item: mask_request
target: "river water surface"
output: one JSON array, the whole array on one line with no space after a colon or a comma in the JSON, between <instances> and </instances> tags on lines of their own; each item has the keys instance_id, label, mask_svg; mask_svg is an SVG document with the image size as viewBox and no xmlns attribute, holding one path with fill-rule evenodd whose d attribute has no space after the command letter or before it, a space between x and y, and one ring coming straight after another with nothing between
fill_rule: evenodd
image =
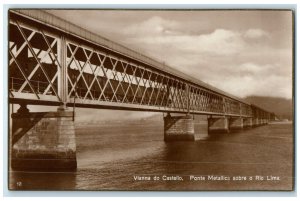
<instances>
[{"instance_id":1,"label":"river water surface","mask_svg":"<svg viewBox=\"0 0 300 201\"><path fill-rule=\"evenodd\" d=\"M293 151L294 147L293 132L293 125L289 123L275 123L235 133L211 135L204 139L193 142L178 142L164 143L163 138L163 125L158 122L148 123L141 121L137 123L123 124L113 122L100 125L76 125L77 156L78 168L76 172L33 172L13 171L9 172L9 185L11 189L50 190L293 190Z\"/></svg>"}]
</instances>

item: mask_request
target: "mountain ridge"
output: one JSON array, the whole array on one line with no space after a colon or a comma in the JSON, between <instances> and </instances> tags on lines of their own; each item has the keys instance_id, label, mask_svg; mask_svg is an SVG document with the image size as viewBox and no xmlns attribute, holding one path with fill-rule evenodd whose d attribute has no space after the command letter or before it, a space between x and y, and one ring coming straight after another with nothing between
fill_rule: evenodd
<instances>
[{"instance_id":1,"label":"mountain ridge","mask_svg":"<svg viewBox=\"0 0 300 201\"><path fill-rule=\"evenodd\" d=\"M248 96L243 99L246 101L270 112L272 112L280 119L287 119L292 120L293 118L293 100L279 97L258 96Z\"/></svg>"}]
</instances>

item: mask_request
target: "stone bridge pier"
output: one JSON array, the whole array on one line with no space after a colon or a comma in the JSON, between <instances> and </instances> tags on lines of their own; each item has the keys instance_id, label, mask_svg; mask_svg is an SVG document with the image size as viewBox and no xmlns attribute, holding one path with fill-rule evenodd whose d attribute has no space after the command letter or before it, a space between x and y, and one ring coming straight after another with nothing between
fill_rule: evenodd
<instances>
[{"instance_id":1,"label":"stone bridge pier","mask_svg":"<svg viewBox=\"0 0 300 201\"><path fill-rule=\"evenodd\" d=\"M252 118L243 118L243 124L244 128L252 128L253 124Z\"/></svg>"},{"instance_id":2,"label":"stone bridge pier","mask_svg":"<svg viewBox=\"0 0 300 201\"><path fill-rule=\"evenodd\" d=\"M199 139L200 136L204 136L209 134L220 133L228 133L231 131L235 131L243 129L244 125L244 119L240 117L230 118L223 116L211 116L206 119L204 123L202 122L201 127L206 127L205 129L201 129L195 130L196 122L193 116L188 114L179 116L172 116L169 114L164 117L164 140L168 142L169 141L193 141Z\"/></svg>"},{"instance_id":3,"label":"stone bridge pier","mask_svg":"<svg viewBox=\"0 0 300 201\"><path fill-rule=\"evenodd\" d=\"M77 168L76 153L75 131L73 117L73 112L63 109L58 109L57 112L30 112L25 105L21 105L19 110L11 115L12 119L11 148L11 167L14 169L45 170L51 171L54 170L73 170Z\"/></svg>"},{"instance_id":4,"label":"stone bridge pier","mask_svg":"<svg viewBox=\"0 0 300 201\"><path fill-rule=\"evenodd\" d=\"M12 168L17 170L20 169L56 171L61 170L75 170L77 167L76 152L76 140L74 123L73 118L73 111L66 110L66 107L60 107L56 112L30 112L25 105L21 105L20 109L15 113L11 114L12 126L10 139L11 143L10 158ZM194 141L198 139L200 135L218 133L229 133L229 132L267 123L259 118L252 118L220 116L213 116L211 115L207 118L204 114L201 124L197 125L202 127L201 133L195 129L197 126L194 116L189 114L172 116L168 113L164 118L164 139L166 142L173 141Z\"/></svg>"},{"instance_id":5,"label":"stone bridge pier","mask_svg":"<svg viewBox=\"0 0 300 201\"><path fill-rule=\"evenodd\" d=\"M243 129L244 127L244 121L242 117L232 117L230 118L229 119L229 130L232 131L239 131Z\"/></svg>"},{"instance_id":6,"label":"stone bridge pier","mask_svg":"<svg viewBox=\"0 0 300 201\"><path fill-rule=\"evenodd\" d=\"M210 116L208 119L208 132L209 134L218 133L229 133L230 123L229 119L227 117L223 116Z\"/></svg>"},{"instance_id":7,"label":"stone bridge pier","mask_svg":"<svg viewBox=\"0 0 300 201\"><path fill-rule=\"evenodd\" d=\"M188 114L183 116L171 116L169 112L164 118L164 139L166 142L171 141L193 141L195 140L195 136L194 121L193 116Z\"/></svg>"},{"instance_id":8,"label":"stone bridge pier","mask_svg":"<svg viewBox=\"0 0 300 201\"><path fill-rule=\"evenodd\" d=\"M164 117L164 141L184 141L186 140L191 141L198 140L201 135L215 134L217 133L224 134L232 132L240 131L244 129L251 128L257 126L263 125L267 123L266 119L255 118L249 117L241 117L213 116L209 116L206 121L206 123L202 123L201 126L202 128L200 132L195 129L197 124L193 116L188 114L179 116L172 116L169 114ZM203 132L204 129L208 132Z\"/></svg>"}]
</instances>

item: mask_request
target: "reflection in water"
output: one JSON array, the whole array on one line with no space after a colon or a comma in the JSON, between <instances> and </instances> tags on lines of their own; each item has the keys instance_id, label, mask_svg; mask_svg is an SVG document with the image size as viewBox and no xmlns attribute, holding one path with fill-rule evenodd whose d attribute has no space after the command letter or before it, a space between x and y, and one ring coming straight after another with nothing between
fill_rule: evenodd
<instances>
[{"instance_id":1,"label":"reflection in water","mask_svg":"<svg viewBox=\"0 0 300 201\"><path fill-rule=\"evenodd\" d=\"M121 125L116 128L110 125L78 127L76 132L78 149L77 153L78 171L71 173L46 173L12 172L10 176L10 187L16 189L45 189L68 190L78 189L89 190L268 190L272 189L281 190L291 190L293 181L292 174L293 143L292 124L275 124L256 128L237 133L212 135L202 140L194 142L180 142L164 143L162 125L148 124L140 124L132 125ZM263 176L264 180L233 181L234 176L244 176L248 177ZM217 176L230 177L231 181L207 180L207 176ZM150 176L151 181L142 181L134 180L134 176ZM204 176L206 181L198 181L190 180L191 175L198 177ZM269 181L266 176L280 176L280 181ZM163 180L172 177L176 178L180 177L184 180ZM152 179L156 176L157 180Z\"/></svg>"}]
</instances>

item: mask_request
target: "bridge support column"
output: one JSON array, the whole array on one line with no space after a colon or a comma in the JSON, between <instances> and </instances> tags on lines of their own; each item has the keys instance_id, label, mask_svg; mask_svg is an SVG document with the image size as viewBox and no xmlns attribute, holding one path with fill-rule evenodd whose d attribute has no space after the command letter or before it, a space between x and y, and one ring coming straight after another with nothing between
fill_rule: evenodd
<instances>
[{"instance_id":1,"label":"bridge support column","mask_svg":"<svg viewBox=\"0 0 300 201\"><path fill-rule=\"evenodd\" d=\"M209 134L218 133L229 133L229 121L227 117L209 117L208 120L208 132Z\"/></svg>"},{"instance_id":2,"label":"bridge support column","mask_svg":"<svg viewBox=\"0 0 300 201\"><path fill-rule=\"evenodd\" d=\"M244 128L251 128L253 124L252 119L253 118L244 118L243 120Z\"/></svg>"},{"instance_id":3,"label":"bridge support column","mask_svg":"<svg viewBox=\"0 0 300 201\"><path fill-rule=\"evenodd\" d=\"M260 118L258 118L258 126L261 126L262 124L262 119Z\"/></svg>"},{"instance_id":4,"label":"bridge support column","mask_svg":"<svg viewBox=\"0 0 300 201\"><path fill-rule=\"evenodd\" d=\"M235 131L242 130L244 126L243 125L243 118L239 117L234 117L236 118L231 117L230 119L229 117L229 130L231 131Z\"/></svg>"},{"instance_id":5,"label":"bridge support column","mask_svg":"<svg viewBox=\"0 0 300 201\"><path fill-rule=\"evenodd\" d=\"M254 128L255 127L260 125L260 123L259 118L253 118L252 120Z\"/></svg>"},{"instance_id":6,"label":"bridge support column","mask_svg":"<svg viewBox=\"0 0 300 201\"><path fill-rule=\"evenodd\" d=\"M260 126L264 125L264 119L263 118L259 118L259 124Z\"/></svg>"},{"instance_id":7,"label":"bridge support column","mask_svg":"<svg viewBox=\"0 0 300 201\"><path fill-rule=\"evenodd\" d=\"M194 141L195 139L194 132L195 134L194 127L194 121L192 116L191 115L179 116L174 116L172 117L169 113L164 119L164 140L167 141Z\"/></svg>"},{"instance_id":8,"label":"bridge support column","mask_svg":"<svg viewBox=\"0 0 300 201\"><path fill-rule=\"evenodd\" d=\"M77 168L75 134L74 123L72 119L73 115L72 111L59 110L56 112L37 112L31 113L26 107L22 106L17 113L12 113L12 139L11 162L11 166L13 169L24 170L45 170L49 171L62 170L73 170Z\"/></svg>"}]
</instances>

